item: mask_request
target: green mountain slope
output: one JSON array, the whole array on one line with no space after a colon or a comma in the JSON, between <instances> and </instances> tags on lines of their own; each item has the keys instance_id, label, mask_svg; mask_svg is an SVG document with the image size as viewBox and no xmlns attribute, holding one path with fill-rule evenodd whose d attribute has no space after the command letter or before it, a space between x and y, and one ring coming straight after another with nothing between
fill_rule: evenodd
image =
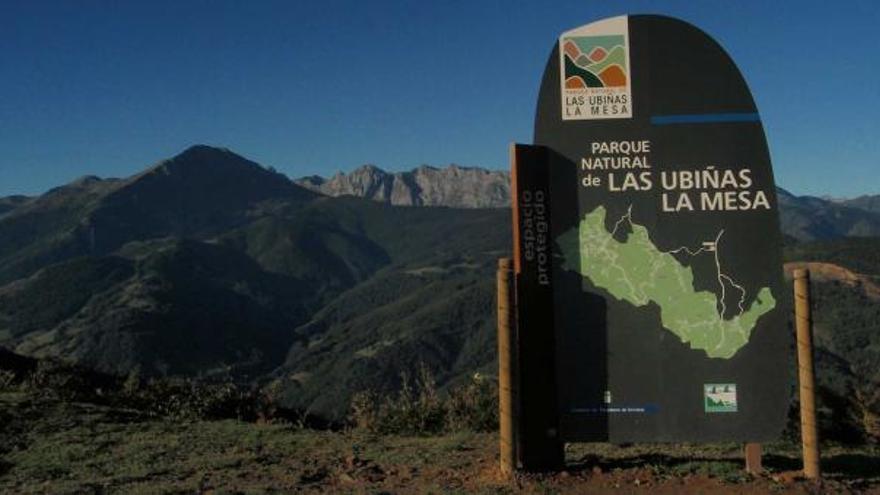
<instances>
[{"instance_id":1,"label":"green mountain slope","mask_svg":"<svg viewBox=\"0 0 880 495\"><path fill-rule=\"evenodd\" d=\"M116 257L92 258L83 257L47 267L28 279L0 288L0 312L3 330L0 335L8 339L19 339L29 334L51 328L74 315L88 303L92 296L106 291L127 279L134 273L131 261Z\"/></svg>"},{"instance_id":2,"label":"green mountain slope","mask_svg":"<svg viewBox=\"0 0 880 495\"><path fill-rule=\"evenodd\" d=\"M294 331L308 323L325 305L358 286L381 292L375 274L474 252L481 253L507 247L509 214L506 210L456 210L445 208L402 208L355 198L326 198L300 188L285 178L225 150L196 146L131 178L119 180L84 179L49 192L0 218L0 345L31 356L56 356L114 373L209 375L222 372L249 379L301 358L315 364L313 355L288 352L292 344L302 337ZM420 314L443 314L443 310L428 305ZM435 289L433 296L446 296L446 286ZM369 377L373 384L385 379Z\"/></svg>"},{"instance_id":3,"label":"green mountain slope","mask_svg":"<svg viewBox=\"0 0 880 495\"><path fill-rule=\"evenodd\" d=\"M880 237L870 237L864 238L854 237L807 243L795 244L787 248L787 255L790 260L827 262L840 265L857 273L873 276L880 276Z\"/></svg>"},{"instance_id":4,"label":"green mountain slope","mask_svg":"<svg viewBox=\"0 0 880 495\"><path fill-rule=\"evenodd\" d=\"M314 414L338 418L346 414L351 393L368 390L384 393L394 391L401 385L401 373L405 372L412 376L421 365L427 366L442 387L478 372L494 374L495 345L494 296L494 255L479 252L475 258L437 260L423 266L397 267L383 271L368 281L342 294L326 306L309 322L296 330L296 340L277 376L284 405L310 411Z\"/></svg>"},{"instance_id":5,"label":"green mountain slope","mask_svg":"<svg viewBox=\"0 0 880 495\"><path fill-rule=\"evenodd\" d=\"M880 302L858 282L814 277L812 284L814 333L817 356L816 360L818 389L826 430L836 433L835 438L852 440L867 436L880 439L880 345ZM880 238L849 239L798 244L785 249L786 261L818 261L834 263L848 270L862 274L880 274Z\"/></svg>"},{"instance_id":6,"label":"green mountain slope","mask_svg":"<svg viewBox=\"0 0 880 495\"><path fill-rule=\"evenodd\" d=\"M103 371L121 374L137 369L146 374L204 374L227 369L245 372L268 371L280 362L290 341L289 333L283 332L304 319L310 296L308 288L295 280L264 272L249 258L226 248L193 241L169 240L152 244L144 257L129 259L113 256L97 258L79 258L53 265L27 280L6 286L0 292L0 313L6 345L25 355L62 357Z\"/></svg>"}]
</instances>

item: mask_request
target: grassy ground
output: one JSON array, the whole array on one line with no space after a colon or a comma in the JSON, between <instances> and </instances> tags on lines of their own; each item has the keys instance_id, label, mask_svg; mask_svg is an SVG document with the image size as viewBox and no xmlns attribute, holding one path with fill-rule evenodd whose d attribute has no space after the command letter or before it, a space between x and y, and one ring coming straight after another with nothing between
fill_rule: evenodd
<instances>
[{"instance_id":1,"label":"grassy ground","mask_svg":"<svg viewBox=\"0 0 880 495\"><path fill-rule=\"evenodd\" d=\"M149 419L139 412L81 403L37 401L19 393L0 393L0 493L258 493L273 492L340 493L740 493L880 493L880 449L828 447L822 456L826 479L821 485L794 479L799 465L796 446L785 443L765 446L766 476L753 477L743 474L739 445L637 445L623 448L604 444L570 445L567 454L568 470L558 474L521 476L514 480L501 479L497 469L497 440L494 435L466 433L436 437L377 436L355 431L345 432L312 431L291 425L245 423L231 420L184 423Z\"/></svg>"}]
</instances>

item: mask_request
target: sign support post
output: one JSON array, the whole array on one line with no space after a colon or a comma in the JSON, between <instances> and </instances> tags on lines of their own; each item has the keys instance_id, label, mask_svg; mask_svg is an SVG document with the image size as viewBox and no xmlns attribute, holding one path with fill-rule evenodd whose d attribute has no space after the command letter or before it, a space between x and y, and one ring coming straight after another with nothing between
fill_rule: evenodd
<instances>
[{"instance_id":1,"label":"sign support post","mask_svg":"<svg viewBox=\"0 0 880 495\"><path fill-rule=\"evenodd\" d=\"M502 475L509 476L516 470L516 426L515 416L516 394L513 377L514 349L515 338L513 336L514 307L512 295L512 262L510 258L500 258L498 262L497 277L497 336L499 371L498 376L500 465Z\"/></svg>"},{"instance_id":2,"label":"sign support post","mask_svg":"<svg viewBox=\"0 0 880 495\"><path fill-rule=\"evenodd\" d=\"M796 321L800 410L804 476L810 479L818 479L820 475L818 438L815 411L815 388L812 337L812 329L809 269L795 269L794 274L795 315Z\"/></svg>"},{"instance_id":3,"label":"sign support post","mask_svg":"<svg viewBox=\"0 0 880 495\"><path fill-rule=\"evenodd\" d=\"M762 459L762 447L760 443L750 442L745 444L744 448L745 466L746 472L755 475L759 474L763 472Z\"/></svg>"}]
</instances>

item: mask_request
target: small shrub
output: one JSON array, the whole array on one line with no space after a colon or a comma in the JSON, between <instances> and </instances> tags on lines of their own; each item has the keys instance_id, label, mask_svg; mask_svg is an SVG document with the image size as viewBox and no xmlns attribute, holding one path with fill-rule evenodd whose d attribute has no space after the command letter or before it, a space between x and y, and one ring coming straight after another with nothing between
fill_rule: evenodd
<instances>
[{"instance_id":1,"label":"small shrub","mask_svg":"<svg viewBox=\"0 0 880 495\"><path fill-rule=\"evenodd\" d=\"M166 379L152 380L144 386L136 388L132 385L134 380L128 378L124 387L127 394L135 393L127 399L154 416L166 417L174 420L187 421L221 419L256 420L259 412L265 409L265 398L258 392L230 382L218 383L201 383L186 379Z\"/></svg>"},{"instance_id":2,"label":"small shrub","mask_svg":"<svg viewBox=\"0 0 880 495\"><path fill-rule=\"evenodd\" d=\"M379 400L377 394L371 391L361 391L354 394L350 403L350 420L354 427L358 429L373 431L377 430L377 426L379 417Z\"/></svg>"},{"instance_id":3,"label":"small shrub","mask_svg":"<svg viewBox=\"0 0 880 495\"><path fill-rule=\"evenodd\" d=\"M136 397L141 391L143 384L141 378L139 369L135 368L128 373L122 385L121 394L125 397Z\"/></svg>"},{"instance_id":4,"label":"small shrub","mask_svg":"<svg viewBox=\"0 0 880 495\"><path fill-rule=\"evenodd\" d=\"M380 434L424 435L463 431L490 431L497 428L497 387L494 380L475 374L470 382L452 390L445 396L439 395L432 375L426 367L421 366L416 381L412 383L407 374L402 374L401 388L397 393L382 398L373 391L362 391L353 396L350 405L350 423L356 428Z\"/></svg>"},{"instance_id":5,"label":"small shrub","mask_svg":"<svg viewBox=\"0 0 880 495\"><path fill-rule=\"evenodd\" d=\"M477 373L473 375L470 382L451 391L447 401L446 426L447 431L477 431L481 432L498 430L498 388L495 380Z\"/></svg>"},{"instance_id":6,"label":"small shrub","mask_svg":"<svg viewBox=\"0 0 880 495\"><path fill-rule=\"evenodd\" d=\"M181 421L225 419L260 422L287 421L293 412L280 408L275 398L279 392L276 382L263 389L253 386L246 386L230 381L208 381L185 378L161 378L145 380L137 367L123 377L111 375L50 359L34 360L31 369L16 370L0 369L0 390L16 388L39 400L70 402L87 402L110 405L130 410L148 417L160 417ZM322 423L310 421L307 412L297 417L301 426Z\"/></svg>"},{"instance_id":7,"label":"small shrub","mask_svg":"<svg viewBox=\"0 0 880 495\"><path fill-rule=\"evenodd\" d=\"M80 368L51 360L40 360L36 368L24 381L24 390L38 398L55 399L65 401L83 401L96 399L100 394L100 390L91 384Z\"/></svg>"},{"instance_id":8,"label":"small shrub","mask_svg":"<svg viewBox=\"0 0 880 495\"><path fill-rule=\"evenodd\" d=\"M10 390L14 388L16 384L16 374L9 370L0 370L0 390Z\"/></svg>"},{"instance_id":9,"label":"small shrub","mask_svg":"<svg viewBox=\"0 0 880 495\"><path fill-rule=\"evenodd\" d=\"M426 433L435 433L443 430L445 417L445 408L436 389L436 383L429 369L425 366L421 366L413 389L410 388L405 375L398 404L402 405L395 412L398 416L399 426L397 430L413 434Z\"/></svg>"},{"instance_id":10,"label":"small shrub","mask_svg":"<svg viewBox=\"0 0 880 495\"><path fill-rule=\"evenodd\" d=\"M280 418L280 408L278 402L279 381L273 383L259 391L253 403L255 417L257 423L273 423ZM298 426L303 427L307 421L308 417L307 411L300 419Z\"/></svg>"},{"instance_id":11,"label":"small shrub","mask_svg":"<svg viewBox=\"0 0 880 495\"><path fill-rule=\"evenodd\" d=\"M437 433L443 430L445 416L444 406L437 392L434 379L428 369L422 365L414 385L406 372L401 374L401 387L397 394L380 399L378 395L370 391L355 394L351 403L351 420L356 427L380 434L403 434L408 435Z\"/></svg>"},{"instance_id":12,"label":"small shrub","mask_svg":"<svg viewBox=\"0 0 880 495\"><path fill-rule=\"evenodd\" d=\"M435 382L429 370L424 366L419 369L418 377L412 385L409 376L405 372L401 376L402 382L400 390L396 396L381 402L377 412L377 425L376 432L384 434L406 434L413 435L417 434L436 433L442 431L444 424L444 410L435 386Z\"/></svg>"}]
</instances>

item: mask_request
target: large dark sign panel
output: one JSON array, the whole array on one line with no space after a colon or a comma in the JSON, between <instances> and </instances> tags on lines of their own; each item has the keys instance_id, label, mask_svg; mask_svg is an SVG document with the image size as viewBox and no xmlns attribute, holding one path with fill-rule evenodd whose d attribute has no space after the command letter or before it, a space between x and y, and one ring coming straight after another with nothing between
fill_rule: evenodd
<instances>
[{"instance_id":1,"label":"large dark sign panel","mask_svg":"<svg viewBox=\"0 0 880 495\"><path fill-rule=\"evenodd\" d=\"M535 144L544 147L543 159L515 163L518 259L520 266L521 342L542 333L554 347L558 436L567 440L653 441L768 440L782 432L789 399L790 332L787 326L776 194L766 141L754 101L740 73L723 49L705 33L682 21L660 16L627 16L607 19L564 33L553 50L543 78L535 126Z\"/></svg>"}]
</instances>

